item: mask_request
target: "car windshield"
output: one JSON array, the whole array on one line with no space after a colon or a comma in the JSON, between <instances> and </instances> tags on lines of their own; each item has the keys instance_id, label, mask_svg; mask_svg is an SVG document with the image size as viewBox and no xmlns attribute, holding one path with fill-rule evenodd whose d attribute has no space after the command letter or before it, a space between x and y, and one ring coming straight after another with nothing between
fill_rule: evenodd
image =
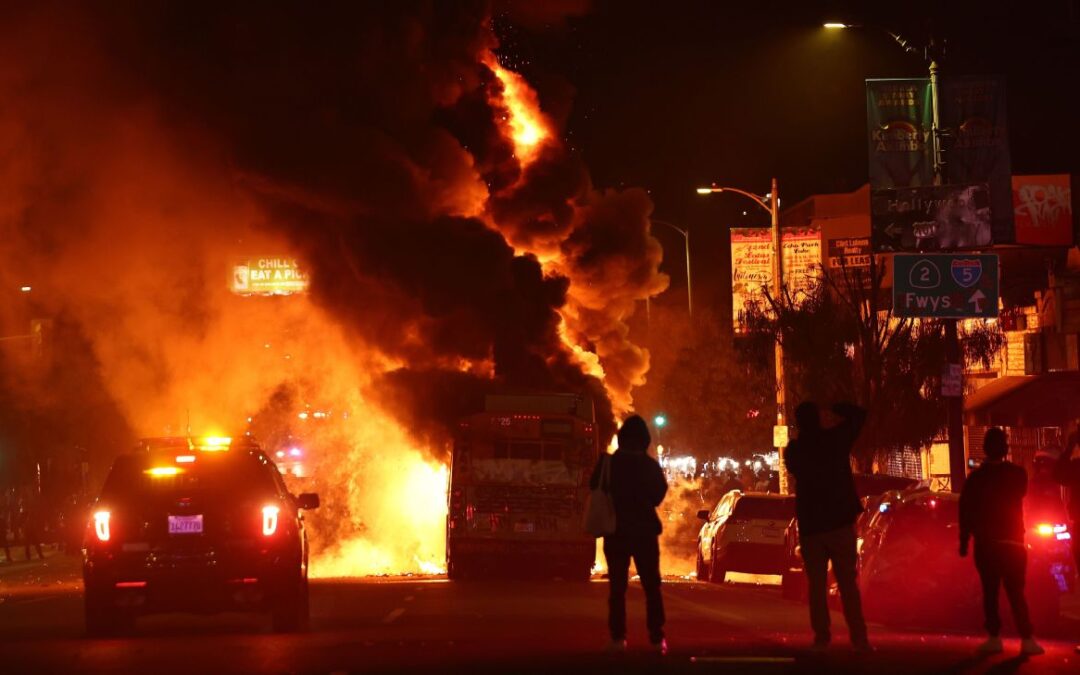
<instances>
[{"instance_id":1,"label":"car windshield","mask_svg":"<svg viewBox=\"0 0 1080 675\"><path fill-rule=\"evenodd\" d=\"M789 520L794 517L794 504L792 499L743 497L735 504L734 517L748 519Z\"/></svg>"},{"instance_id":2,"label":"car windshield","mask_svg":"<svg viewBox=\"0 0 1080 675\"><path fill-rule=\"evenodd\" d=\"M102 492L102 500L126 502L155 501L183 496L217 499L237 499L262 498L274 495L277 487L272 473L273 467L268 460L246 453L234 456L194 455L195 461L177 462L175 457L153 458L146 456L125 456L118 459L108 477Z\"/></svg>"}]
</instances>

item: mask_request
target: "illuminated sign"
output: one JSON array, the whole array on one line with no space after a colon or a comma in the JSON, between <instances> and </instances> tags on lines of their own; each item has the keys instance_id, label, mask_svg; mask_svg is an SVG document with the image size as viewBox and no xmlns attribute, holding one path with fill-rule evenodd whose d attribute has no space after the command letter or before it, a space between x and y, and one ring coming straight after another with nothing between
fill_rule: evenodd
<instances>
[{"instance_id":1,"label":"illuminated sign","mask_svg":"<svg viewBox=\"0 0 1080 675\"><path fill-rule=\"evenodd\" d=\"M231 291L240 295L285 295L306 292L309 285L308 274L301 269L297 260L293 258L268 256L255 258L239 262L233 265L230 286Z\"/></svg>"}]
</instances>

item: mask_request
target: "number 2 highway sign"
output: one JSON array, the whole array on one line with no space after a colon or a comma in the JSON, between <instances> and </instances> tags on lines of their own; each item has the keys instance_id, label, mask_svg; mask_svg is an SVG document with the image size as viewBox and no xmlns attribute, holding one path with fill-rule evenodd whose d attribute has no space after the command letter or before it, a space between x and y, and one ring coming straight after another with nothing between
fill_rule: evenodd
<instances>
[{"instance_id":1,"label":"number 2 highway sign","mask_svg":"<svg viewBox=\"0 0 1080 675\"><path fill-rule=\"evenodd\" d=\"M893 286L894 314L901 317L946 318L989 318L998 316L999 276L998 256L994 254L895 254L894 259L894 282Z\"/></svg>"}]
</instances>

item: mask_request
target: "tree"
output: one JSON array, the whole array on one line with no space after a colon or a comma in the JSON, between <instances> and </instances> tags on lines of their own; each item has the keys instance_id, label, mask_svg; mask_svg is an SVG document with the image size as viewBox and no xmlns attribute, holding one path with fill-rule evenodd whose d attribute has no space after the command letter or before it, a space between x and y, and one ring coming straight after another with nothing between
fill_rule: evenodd
<instances>
[{"instance_id":1,"label":"tree","mask_svg":"<svg viewBox=\"0 0 1080 675\"><path fill-rule=\"evenodd\" d=\"M882 288L886 270L873 256L868 268L843 267L825 272L820 283L797 299L786 290L779 299L766 292L766 307L749 307L747 313L748 334L760 361L776 339L784 345L789 411L801 400L834 401L846 398L866 407L869 413L866 430L855 453L864 470L880 458L898 449L924 447L939 435L945 424L944 405L940 392L945 355L944 322L937 320L916 320L894 316ZM965 363L980 362L988 366L1006 342L997 322L975 322L959 336Z\"/></svg>"},{"instance_id":2,"label":"tree","mask_svg":"<svg viewBox=\"0 0 1080 675\"><path fill-rule=\"evenodd\" d=\"M672 423L668 437L687 445L699 459L714 459L721 456L748 457L771 446L771 429L774 422L775 396L772 368L754 361L751 354L736 344L729 331L721 330L716 317L703 313L695 318L695 330L687 345L677 351L675 361L662 384L666 408Z\"/></svg>"}]
</instances>

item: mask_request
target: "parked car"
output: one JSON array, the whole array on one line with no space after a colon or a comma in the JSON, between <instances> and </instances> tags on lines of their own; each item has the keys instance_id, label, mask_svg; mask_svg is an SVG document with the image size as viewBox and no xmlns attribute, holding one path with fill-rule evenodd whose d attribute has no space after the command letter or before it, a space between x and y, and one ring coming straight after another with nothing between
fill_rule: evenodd
<instances>
[{"instance_id":1,"label":"parked car","mask_svg":"<svg viewBox=\"0 0 1080 675\"><path fill-rule=\"evenodd\" d=\"M924 627L971 626L981 624L981 591L978 576L970 557L962 558L957 554L959 497L956 493L906 492L883 502L867 525L859 555L860 579L864 607L868 618L893 624ZM1060 596L1075 588L1076 573L1069 549L1071 535L1063 518L1046 521L1032 513L1026 513L1028 559L1026 593L1034 624L1042 630L1050 630L1060 617Z\"/></svg>"},{"instance_id":2,"label":"parked car","mask_svg":"<svg viewBox=\"0 0 1080 675\"><path fill-rule=\"evenodd\" d=\"M759 574L781 574L785 566L784 533L794 516L794 499L789 496L733 490L723 497L712 511L702 510L697 514L704 522L698 535L697 574L699 579L719 583L724 581L728 572Z\"/></svg>"}]
</instances>

